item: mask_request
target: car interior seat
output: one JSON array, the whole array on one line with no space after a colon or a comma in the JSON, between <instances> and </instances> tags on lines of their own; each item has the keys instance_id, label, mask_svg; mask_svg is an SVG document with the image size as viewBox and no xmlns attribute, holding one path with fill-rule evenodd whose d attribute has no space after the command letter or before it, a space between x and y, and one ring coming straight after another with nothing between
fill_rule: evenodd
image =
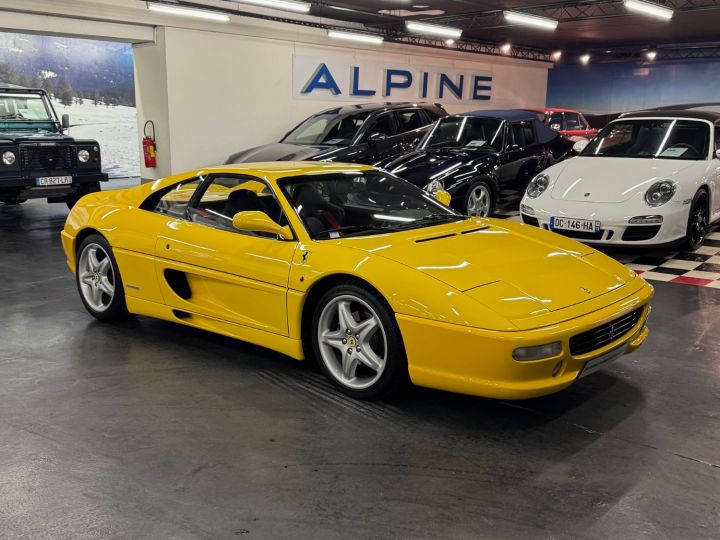
<instances>
[{"instance_id":1,"label":"car interior seat","mask_svg":"<svg viewBox=\"0 0 720 540\"><path fill-rule=\"evenodd\" d=\"M293 194L294 205L310 230L315 234L328 230L339 229L342 225L342 221L344 214L341 208L325 200L313 186L308 184L300 184L296 188Z\"/></svg>"}]
</instances>

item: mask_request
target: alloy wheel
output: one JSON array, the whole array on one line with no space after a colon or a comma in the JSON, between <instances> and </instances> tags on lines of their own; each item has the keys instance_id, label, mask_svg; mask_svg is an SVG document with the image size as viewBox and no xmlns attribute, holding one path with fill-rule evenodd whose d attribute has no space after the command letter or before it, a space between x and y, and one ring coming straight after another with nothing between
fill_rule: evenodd
<instances>
[{"instance_id":1,"label":"alloy wheel","mask_svg":"<svg viewBox=\"0 0 720 540\"><path fill-rule=\"evenodd\" d=\"M490 206L490 194L488 189L485 185L481 184L472 188L468 195L466 213L468 216L479 217L488 217Z\"/></svg>"},{"instance_id":2,"label":"alloy wheel","mask_svg":"<svg viewBox=\"0 0 720 540\"><path fill-rule=\"evenodd\" d=\"M115 278L110 257L103 247L95 243L90 243L83 249L78 261L78 280L83 298L91 308L99 312L107 310L112 302L115 292Z\"/></svg>"},{"instance_id":3,"label":"alloy wheel","mask_svg":"<svg viewBox=\"0 0 720 540\"><path fill-rule=\"evenodd\" d=\"M383 326L378 315L370 305L359 297L348 294L343 294L330 300L321 312L316 330L321 358L331 375L342 385L353 390L362 390L371 387L380 379L386 366L388 353L387 340Z\"/></svg>"},{"instance_id":4,"label":"alloy wheel","mask_svg":"<svg viewBox=\"0 0 720 540\"><path fill-rule=\"evenodd\" d=\"M706 205L699 201L691 222L691 236L693 244L700 246L704 241L707 232L708 222Z\"/></svg>"}]
</instances>

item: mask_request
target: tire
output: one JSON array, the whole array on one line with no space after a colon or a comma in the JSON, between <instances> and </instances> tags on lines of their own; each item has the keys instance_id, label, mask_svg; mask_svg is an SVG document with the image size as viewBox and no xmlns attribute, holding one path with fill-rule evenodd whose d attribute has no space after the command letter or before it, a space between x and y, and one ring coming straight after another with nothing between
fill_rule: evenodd
<instances>
[{"instance_id":1,"label":"tire","mask_svg":"<svg viewBox=\"0 0 720 540\"><path fill-rule=\"evenodd\" d=\"M463 200L462 213L467 216L480 217L489 217L495 211L495 201L493 191L488 182L482 180L474 183L469 187Z\"/></svg>"},{"instance_id":2,"label":"tire","mask_svg":"<svg viewBox=\"0 0 720 540\"><path fill-rule=\"evenodd\" d=\"M702 246L708 231L709 217L709 204L707 192L703 190L699 190L694 196L689 215L686 230L686 236L683 242L683 247L689 251L694 251Z\"/></svg>"},{"instance_id":3,"label":"tire","mask_svg":"<svg viewBox=\"0 0 720 540\"><path fill-rule=\"evenodd\" d=\"M391 311L380 298L357 285L349 283L337 286L326 292L320 299L313 315L311 328L313 352L322 370L336 388L350 397L369 400L385 397L404 386L409 380L406 357L401 335Z\"/></svg>"},{"instance_id":4,"label":"tire","mask_svg":"<svg viewBox=\"0 0 720 540\"><path fill-rule=\"evenodd\" d=\"M22 199L14 197L2 197L4 198L0 198L0 202L1 202L8 206L21 204L27 201L27 199Z\"/></svg>"},{"instance_id":5,"label":"tire","mask_svg":"<svg viewBox=\"0 0 720 540\"><path fill-rule=\"evenodd\" d=\"M80 297L86 309L92 316L101 321L106 322L123 320L129 318L124 292L124 288L118 267L110 245L104 237L93 233L82 241L77 251L76 283Z\"/></svg>"}]
</instances>

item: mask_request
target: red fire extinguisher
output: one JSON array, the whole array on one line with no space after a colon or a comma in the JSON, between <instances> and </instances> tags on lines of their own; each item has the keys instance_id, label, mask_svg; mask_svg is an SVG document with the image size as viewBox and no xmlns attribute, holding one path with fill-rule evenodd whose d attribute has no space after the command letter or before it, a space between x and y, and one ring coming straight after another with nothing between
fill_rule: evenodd
<instances>
[{"instance_id":1,"label":"red fire extinguisher","mask_svg":"<svg viewBox=\"0 0 720 540\"><path fill-rule=\"evenodd\" d=\"M157 165L156 144L155 133L155 127L153 122L149 120L144 124L144 137L142 141L143 150L145 167L148 168L155 168ZM148 127L151 127L151 135L148 135Z\"/></svg>"}]
</instances>

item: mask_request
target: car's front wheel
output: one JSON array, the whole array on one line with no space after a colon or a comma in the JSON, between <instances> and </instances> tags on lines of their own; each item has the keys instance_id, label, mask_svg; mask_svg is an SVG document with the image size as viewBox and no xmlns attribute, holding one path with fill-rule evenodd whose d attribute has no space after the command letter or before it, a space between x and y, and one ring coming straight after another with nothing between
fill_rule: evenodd
<instances>
[{"instance_id":1,"label":"car's front wheel","mask_svg":"<svg viewBox=\"0 0 720 540\"><path fill-rule=\"evenodd\" d=\"M109 321L120 320L128 317L122 280L110 244L102 236L93 234L84 239L78 248L77 255L76 282L81 299L88 312L97 319L103 321Z\"/></svg>"},{"instance_id":2,"label":"car's front wheel","mask_svg":"<svg viewBox=\"0 0 720 540\"><path fill-rule=\"evenodd\" d=\"M403 385L408 380L406 359L401 335L391 312L378 297L355 284L346 284L335 287L324 294L318 303L312 322L313 351L324 373L337 388L349 396L360 399L376 399L386 396Z\"/></svg>"},{"instance_id":3,"label":"car's front wheel","mask_svg":"<svg viewBox=\"0 0 720 540\"><path fill-rule=\"evenodd\" d=\"M703 190L697 192L693 200L691 207L686 230L686 235L684 243L688 250L693 251L701 247L707 234L709 222L709 205L707 193Z\"/></svg>"},{"instance_id":4,"label":"car's front wheel","mask_svg":"<svg viewBox=\"0 0 720 540\"><path fill-rule=\"evenodd\" d=\"M475 217L487 217L491 215L494 210L494 201L491 188L487 182L483 181L478 181L471 185L466 194L464 200L463 211L464 215Z\"/></svg>"}]
</instances>

